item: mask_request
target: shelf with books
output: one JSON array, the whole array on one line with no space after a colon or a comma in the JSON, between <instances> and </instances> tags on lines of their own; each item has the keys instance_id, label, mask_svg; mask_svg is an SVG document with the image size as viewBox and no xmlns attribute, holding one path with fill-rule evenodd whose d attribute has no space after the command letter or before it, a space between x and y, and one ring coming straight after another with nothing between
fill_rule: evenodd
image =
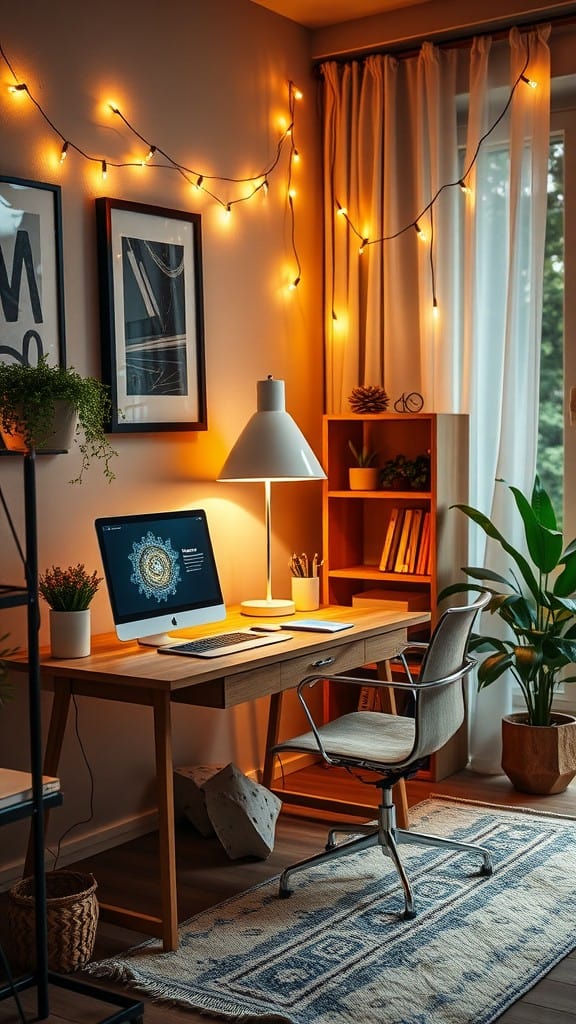
<instances>
[{"instance_id":1,"label":"shelf with books","mask_svg":"<svg viewBox=\"0 0 576 1024\"><path fill-rule=\"evenodd\" d=\"M430 610L433 624L437 615L437 597L442 587L453 581L467 558L467 524L447 514L450 506L468 500L468 425L467 416L429 413L407 414L383 413L366 415L326 415L323 421L323 462L327 477L323 487L323 602L344 605L379 603L382 608L401 610ZM349 439L357 450L364 447L377 452L379 468L403 455L406 460L417 460L423 453L429 457L429 486L424 490L399 490L352 491L348 490ZM465 741L460 737L455 745L431 759L428 777L437 781L465 764ZM429 631L420 629L411 638L426 639Z\"/></svg>"}]
</instances>

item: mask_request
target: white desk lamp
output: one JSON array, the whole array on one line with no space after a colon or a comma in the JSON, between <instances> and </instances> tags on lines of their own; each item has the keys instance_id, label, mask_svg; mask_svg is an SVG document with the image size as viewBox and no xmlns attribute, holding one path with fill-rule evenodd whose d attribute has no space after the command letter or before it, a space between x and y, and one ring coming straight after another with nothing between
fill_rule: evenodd
<instances>
[{"instance_id":1,"label":"white desk lamp","mask_svg":"<svg viewBox=\"0 0 576 1024\"><path fill-rule=\"evenodd\" d=\"M245 614L259 617L268 616L280 616L294 613L294 604L291 600L273 599L271 593L271 482L280 482L325 479L325 474L320 464L294 420L285 410L285 390L284 381L270 378L257 381L257 411L247 423L230 453L218 477L221 481L262 481L265 486L267 565L266 599L243 601L240 610Z\"/></svg>"}]
</instances>

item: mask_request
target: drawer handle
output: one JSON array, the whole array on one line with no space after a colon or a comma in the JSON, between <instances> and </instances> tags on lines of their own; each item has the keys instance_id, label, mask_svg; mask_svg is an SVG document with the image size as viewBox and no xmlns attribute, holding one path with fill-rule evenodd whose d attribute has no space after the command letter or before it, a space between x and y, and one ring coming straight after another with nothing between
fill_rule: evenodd
<instances>
[{"instance_id":1,"label":"drawer handle","mask_svg":"<svg viewBox=\"0 0 576 1024\"><path fill-rule=\"evenodd\" d=\"M332 656L320 659L312 663L312 667L318 668L333 664L335 661L335 657Z\"/></svg>"}]
</instances>

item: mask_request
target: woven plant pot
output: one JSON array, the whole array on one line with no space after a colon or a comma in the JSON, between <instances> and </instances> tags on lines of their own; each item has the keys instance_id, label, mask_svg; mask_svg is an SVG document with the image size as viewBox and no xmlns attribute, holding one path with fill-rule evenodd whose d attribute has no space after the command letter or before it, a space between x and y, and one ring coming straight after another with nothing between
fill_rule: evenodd
<instances>
[{"instance_id":1,"label":"woven plant pot","mask_svg":"<svg viewBox=\"0 0 576 1024\"><path fill-rule=\"evenodd\" d=\"M80 968L90 960L94 948L98 918L97 883L92 875L69 871L57 871L46 873L48 968L55 973L67 973ZM36 957L35 942L35 901L33 877L27 877L9 890L8 914L15 959L20 968L26 970L34 969Z\"/></svg>"}]
</instances>

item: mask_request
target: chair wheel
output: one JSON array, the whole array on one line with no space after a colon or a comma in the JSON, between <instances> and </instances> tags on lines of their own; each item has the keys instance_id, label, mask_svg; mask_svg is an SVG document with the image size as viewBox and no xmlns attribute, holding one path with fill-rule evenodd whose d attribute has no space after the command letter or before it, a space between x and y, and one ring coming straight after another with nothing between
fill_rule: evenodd
<instances>
[{"instance_id":1,"label":"chair wheel","mask_svg":"<svg viewBox=\"0 0 576 1024\"><path fill-rule=\"evenodd\" d=\"M411 920L417 917L415 910L409 910L405 909L401 916L403 920Z\"/></svg>"},{"instance_id":2,"label":"chair wheel","mask_svg":"<svg viewBox=\"0 0 576 1024\"><path fill-rule=\"evenodd\" d=\"M330 852L336 848L336 844L332 844L328 842L325 846L325 852Z\"/></svg>"},{"instance_id":3,"label":"chair wheel","mask_svg":"<svg viewBox=\"0 0 576 1024\"><path fill-rule=\"evenodd\" d=\"M293 890L289 889L280 889L279 892L279 897L280 899L284 899L288 898L293 894Z\"/></svg>"},{"instance_id":4,"label":"chair wheel","mask_svg":"<svg viewBox=\"0 0 576 1024\"><path fill-rule=\"evenodd\" d=\"M493 875L494 871L492 865L489 866L483 865L481 866L479 873L480 876L489 877Z\"/></svg>"}]
</instances>

